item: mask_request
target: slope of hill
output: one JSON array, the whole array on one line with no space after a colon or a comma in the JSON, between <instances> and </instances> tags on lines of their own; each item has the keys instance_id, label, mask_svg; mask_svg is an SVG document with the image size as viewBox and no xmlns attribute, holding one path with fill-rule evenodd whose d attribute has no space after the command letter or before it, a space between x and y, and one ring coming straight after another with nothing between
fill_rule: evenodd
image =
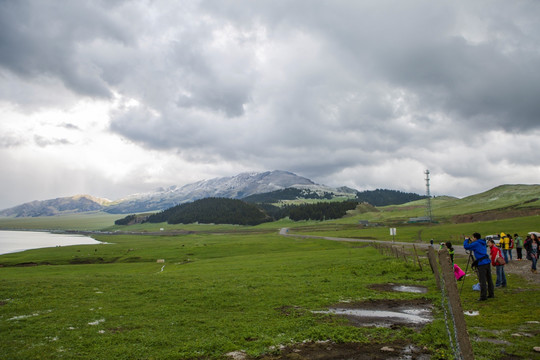
<instances>
[{"instance_id":1,"label":"slope of hill","mask_svg":"<svg viewBox=\"0 0 540 360\"><path fill-rule=\"evenodd\" d=\"M540 214L540 185L502 185L487 191L460 199L445 196L436 197L431 200L433 218L439 221L449 221L457 223L508 218ZM425 215L426 204L426 200L422 199L404 204L398 205L387 206L383 208L386 217L405 219L412 217Z\"/></svg>"},{"instance_id":2,"label":"slope of hill","mask_svg":"<svg viewBox=\"0 0 540 360\"><path fill-rule=\"evenodd\" d=\"M150 211L163 210L182 203L192 202L199 199L211 197L219 197L237 199L241 199L250 195L299 186L317 186L314 182L308 179L289 172L276 170L276 171L257 173L243 173L233 177L218 178L196 182L179 188L175 186L165 189L161 189L155 192L143 194L137 194L118 201L104 210L110 213L126 213Z\"/></svg>"},{"instance_id":3,"label":"slope of hill","mask_svg":"<svg viewBox=\"0 0 540 360\"><path fill-rule=\"evenodd\" d=\"M77 195L70 197L65 197L42 201L35 201L27 203L8 209L0 211L0 216L13 217L30 217L47 216L62 215L74 213L96 211L102 210L104 206L108 205L110 201L106 199L98 198L88 195Z\"/></svg>"},{"instance_id":4,"label":"slope of hill","mask_svg":"<svg viewBox=\"0 0 540 360\"><path fill-rule=\"evenodd\" d=\"M485 192L442 204L441 208L436 211L442 214L453 215L454 222L465 222L485 220L491 220L523 216L540 214L540 185L502 185Z\"/></svg>"},{"instance_id":5,"label":"slope of hill","mask_svg":"<svg viewBox=\"0 0 540 360\"><path fill-rule=\"evenodd\" d=\"M313 190L309 188L298 188L293 187L264 193L254 194L243 198L244 201L251 203L277 203L281 201L287 200L304 199L331 199L336 194L330 190L326 191L319 191Z\"/></svg>"},{"instance_id":6,"label":"slope of hill","mask_svg":"<svg viewBox=\"0 0 540 360\"><path fill-rule=\"evenodd\" d=\"M85 195L83 200L76 197L71 197L42 201L36 201L1 211L0 216L11 217L46 216L62 214L68 212L74 213L100 210L113 214L124 214L159 211L184 203L192 202L199 199L211 197L217 197L241 199L254 194L264 193L291 188L302 188L306 193L323 194L329 192L336 194L345 194L356 192L347 188L334 189L323 185L319 185L308 179L289 172L276 170L260 173L243 173L236 176L219 178L201 181L181 187L173 186L166 188L161 188L153 192L132 195L112 202Z\"/></svg>"}]
</instances>

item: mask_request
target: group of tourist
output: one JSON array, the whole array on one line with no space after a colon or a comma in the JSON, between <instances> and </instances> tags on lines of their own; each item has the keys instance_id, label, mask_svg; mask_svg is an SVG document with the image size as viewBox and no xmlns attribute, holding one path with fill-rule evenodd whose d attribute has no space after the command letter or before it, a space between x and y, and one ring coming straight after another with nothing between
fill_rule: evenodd
<instances>
[{"instance_id":1,"label":"group of tourist","mask_svg":"<svg viewBox=\"0 0 540 360\"><path fill-rule=\"evenodd\" d=\"M526 237L525 242L517 233L513 236L503 233L500 234L500 240L499 244L495 244L495 240L491 238L484 240L479 233L474 233L471 239L466 237L463 245L466 250L473 251L480 285L480 296L479 301L483 301L494 297L494 288L507 286L506 276L504 270L505 264L512 260L512 251L515 246L517 253L517 261L522 260L522 249L525 248L526 252L526 259L531 260L531 271L537 274L537 262L540 249L540 242L536 233L531 233ZM496 267L496 281L494 286L491 274L491 266Z\"/></svg>"},{"instance_id":2,"label":"group of tourist","mask_svg":"<svg viewBox=\"0 0 540 360\"><path fill-rule=\"evenodd\" d=\"M517 260L519 261L523 260L523 247L526 251L526 259L531 261L531 270L533 273L537 273L537 263L539 251L539 239L537 233L532 232L527 235L525 240L516 233L514 235L502 233L500 235L500 241L497 246L502 250L502 254L506 263L513 260L513 250L515 247L517 254Z\"/></svg>"}]
</instances>

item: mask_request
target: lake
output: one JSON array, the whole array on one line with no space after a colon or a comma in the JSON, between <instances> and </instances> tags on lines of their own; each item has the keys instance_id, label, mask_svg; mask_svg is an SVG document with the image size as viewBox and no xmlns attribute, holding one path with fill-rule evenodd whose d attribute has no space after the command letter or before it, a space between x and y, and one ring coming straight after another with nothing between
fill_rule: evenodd
<instances>
[{"instance_id":1,"label":"lake","mask_svg":"<svg viewBox=\"0 0 540 360\"><path fill-rule=\"evenodd\" d=\"M23 251L25 250L50 247L91 244L100 244L102 243L87 236L74 234L59 234L46 232L26 231L2 231L0 233L0 254L4 254Z\"/></svg>"}]
</instances>

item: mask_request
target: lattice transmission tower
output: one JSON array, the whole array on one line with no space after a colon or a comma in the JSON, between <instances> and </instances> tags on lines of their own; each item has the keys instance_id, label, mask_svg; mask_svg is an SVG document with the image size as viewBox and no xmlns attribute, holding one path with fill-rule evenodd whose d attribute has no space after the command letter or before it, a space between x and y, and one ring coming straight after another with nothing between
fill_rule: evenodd
<instances>
[{"instance_id":1,"label":"lattice transmission tower","mask_svg":"<svg viewBox=\"0 0 540 360\"><path fill-rule=\"evenodd\" d=\"M426 208L426 216L429 222L432 222L432 213L431 204L430 185L430 179L429 174L430 176L430 172L429 170L425 170L425 172L424 172L426 176L425 181L426 179L426 195L427 199Z\"/></svg>"}]
</instances>

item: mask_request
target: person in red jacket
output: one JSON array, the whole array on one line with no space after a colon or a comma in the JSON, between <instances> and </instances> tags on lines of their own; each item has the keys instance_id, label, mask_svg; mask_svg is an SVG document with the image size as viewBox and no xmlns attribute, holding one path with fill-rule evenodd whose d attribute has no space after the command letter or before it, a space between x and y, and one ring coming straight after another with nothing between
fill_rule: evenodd
<instances>
[{"instance_id":1,"label":"person in red jacket","mask_svg":"<svg viewBox=\"0 0 540 360\"><path fill-rule=\"evenodd\" d=\"M504 264L499 264L497 261L497 257L504 259L500 249L495 245L494 241L490 239L487 242L487 244L490 249L490 256L492 265L496 267L496 282L495 287L507 287L507 282L504 270Z\"/></svg>"}]
</instances>

